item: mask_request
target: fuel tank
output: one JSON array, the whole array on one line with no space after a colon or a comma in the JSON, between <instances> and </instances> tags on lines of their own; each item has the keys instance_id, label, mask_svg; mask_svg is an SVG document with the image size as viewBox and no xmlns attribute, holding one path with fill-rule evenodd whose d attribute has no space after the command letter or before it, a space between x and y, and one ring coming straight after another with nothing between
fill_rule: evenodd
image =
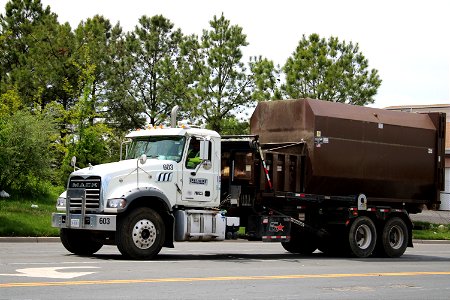
<instances>
[{"instance_id":1,"label":"fuel tank","mask_svg":"<svg viewBox=\"0 0 450 300\"><path fill-rule=\"evenodd\" d=\"M251 133L259 136L260 143L268 150L273 145L303 144L303 148L296 147L302 157L304 176L296 176L297 180L302 180L301 184L289 185L284 186L295 186L296 192L301 192L314 194L343 196L365 194L370 202L389 202L400 203L413 209L424 205L431 206L439 203L439 191L443 189L444 177L444 161L445 113L431 113L421 114L386 110L311 99L259 102L250 120ZM288 149L283 146L276 149Z\"/></svg>"}]
</instances>

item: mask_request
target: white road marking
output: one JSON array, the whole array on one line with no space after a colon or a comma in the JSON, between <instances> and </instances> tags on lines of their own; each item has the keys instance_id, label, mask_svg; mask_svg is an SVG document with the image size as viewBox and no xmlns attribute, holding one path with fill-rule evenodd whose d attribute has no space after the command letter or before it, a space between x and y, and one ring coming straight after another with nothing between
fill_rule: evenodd
<instances>
[{"instance_id":1,"label":"white road marking","mask_svg":"<svg viewBox=\"0 0 450 300\"><path fill-rule=\"evenodd\" d=\"M0 276L7 276L30 277L47 278L60 279L70 279L91 274L96 272L59 272L60 270L73 269L100 268L93 266L74 266L72 267L52 267L32 268L16 269L18 273L12 274L0 274Z\"/></svg>"}]
</instances>

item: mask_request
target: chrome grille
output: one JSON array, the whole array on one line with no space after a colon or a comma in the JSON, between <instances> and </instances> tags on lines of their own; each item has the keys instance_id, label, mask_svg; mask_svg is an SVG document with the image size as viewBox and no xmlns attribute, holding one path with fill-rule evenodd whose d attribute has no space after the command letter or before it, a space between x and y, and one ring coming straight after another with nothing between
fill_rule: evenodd
<instances>
[{"instance_id":1,"label":"chrome grille","mask_svg":"<svg viewBox=\"0 0 450 300\"><path fill-rule=\"evenodd\" d=\"M100 205L101 179L99 176L92 176L85 178L78 176L76 176L71 178L69 182L69 186L67 191L67 195L69 202L71 212L82 212L84 209L84 212L95 212L99 209Z\"/></svg>"}]
</instances>

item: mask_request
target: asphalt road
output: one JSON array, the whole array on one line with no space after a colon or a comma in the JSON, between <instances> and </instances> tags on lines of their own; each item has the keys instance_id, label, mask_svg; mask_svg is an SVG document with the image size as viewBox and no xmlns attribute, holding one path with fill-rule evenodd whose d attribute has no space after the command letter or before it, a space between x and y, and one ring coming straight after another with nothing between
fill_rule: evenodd
<instances>
[{"instance_id":1,"label":"asphalt road","mask_svg":"<svg viewBox=\"0 0 450 300\"><path fill-rule=\"evenodd\" d=\"M140 261L124 260L115 247L106 245L94 257L81 257L69 254L60 243L0 243L0 299L381 299L450 299L450 244L417 244L398 259L371 258L363 259L327 257L318 252L309 258L287 253L279 244L228 241L204 243L176 243L175 249L164 249L155 261Z\"/></svg>"}]
</instances>

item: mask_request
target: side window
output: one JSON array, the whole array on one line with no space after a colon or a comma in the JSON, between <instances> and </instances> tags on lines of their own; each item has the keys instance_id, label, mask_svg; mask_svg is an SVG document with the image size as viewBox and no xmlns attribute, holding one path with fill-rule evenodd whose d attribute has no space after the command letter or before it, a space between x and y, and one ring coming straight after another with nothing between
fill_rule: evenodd
<instances>
[{"instance_id":1,"label":"side window","mask_svg":"<svg viewBox=\"0 0 450 300\"><path fill-rule=\"evenodd\" d=\"M200 141L195 138L191 138L187 154L186 164L186 168L193 169L195 169L200 162L201 162L200 155Z\"/></svg>"}]
</instances>

